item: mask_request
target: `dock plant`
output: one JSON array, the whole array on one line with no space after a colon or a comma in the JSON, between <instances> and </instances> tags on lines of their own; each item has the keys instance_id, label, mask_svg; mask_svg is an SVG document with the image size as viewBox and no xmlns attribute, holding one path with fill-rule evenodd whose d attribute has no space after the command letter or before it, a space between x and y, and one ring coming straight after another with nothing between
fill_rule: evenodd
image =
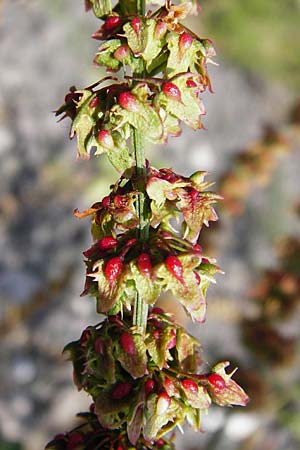
<instances>
[{"instance_id":1,"label":"dock plant","mask_svg":"<svg viewBox=\"0 0 300 450\"><path fill-rule=\"evenodd\" d=\"M246 405L248 397L232 377L234 371L227 372L228 361L209 366L203 362L201 344L175 321L173 315L155 305L161 295L169 290L194 322L201 324L206 318L206 291L219 269L214 258L204 254L198 238L202 227L218 219L213 205L221 198L211 190L212 184L205 180L206 171L197 171L189 177L176 173L170 168L156 168L146 159L145 148L150 144L165 144L169 138L180 136L183 123L195 130L202 129L202 116L206 113L200 95L211 88L207 67L215 53L212 42L199 37L180 22L188 16L199 12L197 2L146 2L142 0L111 1L107 0L85 0L85 7L100 19L100 24L93 36L100 44L94 59L95 64L107 72L106 76L85 89L70 88L64 103L56 112L57 116L71 118L70 138L77 137L78 157L89 161L104 153L119 174L119 178L111 188L109 194L81 213L76 209L74 213L77 218L90 218L93 242L85 252L86 278L82 295L95 298L99 324L86 328L78 339L65 347L64 352L73 363L75 386L91 396L90 411L78 414L82 420L72 431L57 435L47 446L48 450L129 450L174 449L173 431L188 422L194 430L200 430L202 416L207 413L212 403L222 406Z\"/></svg>"}]
</instances>

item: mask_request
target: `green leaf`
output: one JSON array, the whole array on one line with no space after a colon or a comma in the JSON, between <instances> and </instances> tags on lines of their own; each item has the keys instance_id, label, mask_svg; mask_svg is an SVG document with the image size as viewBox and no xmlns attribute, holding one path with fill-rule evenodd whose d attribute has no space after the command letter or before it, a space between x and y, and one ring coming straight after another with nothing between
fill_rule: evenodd
<instances>
[{"instance_id":1,"label":"green leaf","mask_svg":"<svg viewBox=\"0 0 300 450\"><path fill-rule=\"evenodd\" d=\"M156 411L157 407L158 396L155 394L153 394L148 397L144 414L144 419L143 434L146 441L151 441L166 432L162 428L170 422L174 422L177 415L180 415L180 407L175 399L171 398L171 402L167 410L164 414L158 415Z\"/></svg>"},{"instance_id":2,"label":"green leaf","mask_svg":"<svg viewBox=\"0 0 300 450\"><path fill-rule=\"evenodd\" d=\"M70 135L72 139L76 133L77 137L78 147L78 157L82 157L84 159L89 159L89 152L87 148L87 142L89 138L96 123L96 121L93 116L93 112L89 105L91 100L94 96L91 91L87 90L79 91L83 94L78 104L77 109L77 114L72 124Z\"/></svg>"}]
</instances>

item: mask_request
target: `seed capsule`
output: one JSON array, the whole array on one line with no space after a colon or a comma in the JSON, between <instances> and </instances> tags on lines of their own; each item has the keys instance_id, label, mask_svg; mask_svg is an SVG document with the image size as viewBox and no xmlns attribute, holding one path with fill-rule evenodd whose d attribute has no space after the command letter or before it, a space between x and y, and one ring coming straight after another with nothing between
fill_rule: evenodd
<instances>
[{"instance_id":1,"label":"seed capsule","mask_svg":"<svg viewBox=\"0 0 300 450\"><path fill-rule=\"evenodd\" d=\"M95 96L97 97L95 97L90 101L89 106L92 108L96 108L98 106L99 102L99 97Z\"/></svg>"},{"instance_id":2,"label":"seed capsule","mask_svg":"<svg viewBox=\"0 0 300 450\"><path fill-rule=\"evenodd\" d=\"M156 410L157 415L161 415L165 414L169 407L171 402L171 400L169 396L166 392L164 392L159 395L157 403Z\"/></svg>"},{"instance_id":3,"label":"seed capsule","mask_svg":"<svg viewBox=\"0 0 300 450\"><path fill-rule=\"evenodd\" d=\"M191 392L191 393L196 395L198 392L198 386L195 381L187 378L183 380L182 379L181 383L184 389L185 389Z\"/></svg>"},{"instance_id":4,"label":"seed capsule","mask_svg":"<svg viewBox=\"0 0 300 450\"><path fill-rule=\"evenodd\" d=\"M146 379L148 380L146 381L144 387L146 395L148 395L153 392L154 392L155 388L155 384L154 380L150 379Z\"/></svg>"},{"instance_id":5,"label":"seed capsule","mask_svg":"<svg viewBox=\"0 0 300 450\"><path fill-rule=\"evenodd\" d=\"M220 390L222 390L226 387L226 383L223 377L216 373L213 373L209 375L207 379L208 379L209 383L213 385L216 388Z\"/></svg>"},{"instance_id":6,"label":"seed capsule","mask_svg":"<svg viewBox=\"0 0 300 450\"><path fill-rule=\"evenodd\" d=\"M190 88L195 88L197 87L197 83L193 80L192 79L188 79L186 82L186 86Z\"/></svg>"},{"instance_id":7,"label":"seed capsule","mask_svg":"<svg viewBox=\"0 0 300 450\"><path fill-rule=\"evenodd\" d=\"M114 148L114 143L113 139L109 130L106 130L104 129L99 131L97 139L100 144L101 145L106 148L111 150L112 149Z\"/></svg>"},{"instance_id":8,"label":"seed capsule","mask_svg":"<svg viewBox=\"0 0 300 450\"><path fill-rule=\"evenodd\" d=\"M135 346L134 341L131 335L132 334L126 333L128 332L123 332L120 339L121 345L124 351L130 355L134 355L135 351Z\"/></svg>"},{"instance_id":9,"label":"seed capsule","mask_svg":"<svg viewBox=\"0 0 300 450\"><path fill-rule=\"evenodd\" d=\"M167 24L164 22L160 21L156 23L154 35L158 39L160 39L166 34L167 30Z\"/></svg>"},{"instance_id":10,"label":"seed capsule","mask_svg":"<svg viewBox=\"0 0 300 450\"><path fill-rule=\"evenodd\" d=\"M143 253L139 255L137 259L137 263L138 267L142 274L149 277L151 273L152 269L152 265L150 255L147 253Z\"/></svg>"},{"instance_id":11,"label":"seed capsule","mask_svg":"<svg viewBox=\"0 0 300 450\"><path fill-rule=\"evenodd\" d=\"M106 265L105 268L104 272L107 279L110 285L114 284L121 273L123 265L123 263L120 258L121 257L114 257L109 260Z\"/></svg>"},{"instance_id":12,"label":"seed capsule","mask_svg":"<svg viewBox=\"0 0 300 450\"><path fill-rule=\"evenodd\" d=\"M165 82L164 84L163 82L162 89L163 91L167 97L173 100L180 101L181 101L181 94L180 90L174 83L170 82Z\"/></svg>"},{"instance_id":13,"label":"seed capsule","mask_svg":"<svg viewBox=\"0 0 300 450\"><path fill-rule=\"evenodd\" d=\"M121 62L128 58L129 54L130 54L130 50L128 46L128 45L125 44L116 49L113 56L114 56L114 58Z\"/></svg>"},{"instance_id":14,"label":"seed capsule","mask_svg":"<svg viewBox=\"0 0 300 450\"><path fill-rule=\"evenodd\" d=\"M179 281L183 284L184 283L183 274L183 267L181 261L177 258L179 257L174 256L170 255L172 256L168 256L165 261L165 264L169 272Z\"/></svg>"},{"instance_id":15,"label":"seed capsule","mask_svg":"<svg viewBox=\"0 0 300 450\"><path fill-rule=\"evenodd\" d=\"M168 395L171 396L173 396L175 392L175 387L174 383L170 378L166 377L164 381L164 386Z\"/></svg>"},{"instance_id":16,"label":"seed capsule","mask_svg":"<svg viewBox=\"0 0 300 450\"><path fill-rule=\"evenodd\" d=\"M193 42L193 40L191 36L187 33L185 32L180 36L179 41L179 47L182 52L185 51L190 48Z\"/></svg>"},{"instance_id":17,"label":"seed capsule","mask_svg":"<svg viewBox=\"0 0 300 450\"><path fill-rule=\"evenodd\" d=\"M138 102L136 98L131 92L127 91L126 92L122 92L119 96L119 103L121 107L129 112L139 112L140 109L139 106Z\"/></svg>"},{"instance_id":18,"label":"seed capsule","mask_svg":"<svg viewBox=\"0 0 300 450\"><path fill-rule=\"evenodd\" d=\"M139 17L134 17L131 22L131 25L136 34L139 34L141 30L141 21Z\"/></svg>"},{"instance_id":19,"label":"seed capsule","mask_svg":"<svg viewBox=\"0 0 300 450\"><path fill-rule=\"evenodd\" d=\"M104 24L104 29L107 31L111 31L120 25L122 21L121 20L119 16L111 16L107 18Z\"/></svg>"},{"instance_id":20,"label":"seed capsule","mask_svg":"<svg viewBox=\"0 0 300 450\"><path fill-rule=\"evenodd\" d=\"M166 347L167 350L169 350L175 347L176 345L176 332L173 330L171 330L171 335L173 336L168 343Z\"/></svg>"},{"instance_id":21,"label":"seed capsule","mask_svg":"<svg viewBox=\"0 0 300 450\"><path fill-rule=\"evenodd\" d=\"M111 236L106 236L99 241L98 244L100 250L108 250L116 247L118 243L117 239L116 239Z\"/></svg>"}]
</instances>

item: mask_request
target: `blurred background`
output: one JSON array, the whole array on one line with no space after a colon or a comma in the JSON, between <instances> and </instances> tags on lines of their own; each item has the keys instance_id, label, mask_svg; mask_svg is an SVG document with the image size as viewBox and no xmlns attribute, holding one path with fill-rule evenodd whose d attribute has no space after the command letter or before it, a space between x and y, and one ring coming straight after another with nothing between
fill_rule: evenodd
<instances>
[{"instance_id":1,"label":"blurred background","mask_svg":"<svg viewBox=\"0 0 300 450\"><path fill-rule=\"evenodd\" d=\"M187 175L198 169L210 171L209 179L216 182L216 189L225 197L218 208L221 221L202 232L200 242L207 254L216 256L225 273L209 291L207 323L192 326L172 298L165 297L160 302L176 313L178 317L203 344L204 358L208 367L221 360L231 360L239 369L235 376L251 397L249 407L228 409L212 408L203 421L203 433L195 434L187 429L184 436L178 435L178 450L296 450L300 448L300 374L299 369L300 231L300 102L300 0L202 0L202 17L193 19L189 25L202 36L212 38L217 50L219 67L210 66L214 95L206 94L204 99L207 111L204 123L206 130L195 133L186 129L181 138L170 140L167 146L149 150L152 162L159 167L172 166L175 171ZM89 406L87 394L77 392L72 382L71 365L63 360L60 352L66 343L79 337L83 328L98 321L93 300L79 297L84 281L84 267L81 252L90 246L89 222L76 220L72 214L74 208L84 209L107 194L109 186L117 177L105 160L76 161L76 143L68 140L69 124L65 121L57 124L52 112L61 104L70 86L84 87L103 75L91 62L98 44L89 37L99 26L92 14L84 14L82 0L4 0L0 7L0 337L0 450L39 450L57 433L71 428L75 423L75 414Z\"/></svg>"}]
</instances>

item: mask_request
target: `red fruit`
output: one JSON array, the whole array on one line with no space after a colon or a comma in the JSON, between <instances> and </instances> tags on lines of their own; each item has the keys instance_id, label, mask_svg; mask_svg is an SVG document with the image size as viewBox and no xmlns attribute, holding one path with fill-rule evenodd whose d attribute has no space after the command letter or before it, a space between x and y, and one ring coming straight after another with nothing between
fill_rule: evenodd
<instances>
[{"instance_id":1,"label":"red fruit","mask_svg":"<svg viewBox=\"0 0 300 450\"><path fill-rule=\"evenodd\" d=\"M152 265L150 255L147 253L143 253L139 255L137 259L137 264L139 269L142 274L149 277L151 273L152 269Z\"/></svg>"},{"instance_id":2,"label":"red fruit","mask_svg":"<svg viewBox=\"0 0 300 450\"><path fill-rule=\"evenodd\" d=\"M169 272L179 281L183 284L184 284L183 273L183 267L181 261L175 256L168 256L165 261L165 264Z\"/></svg>"},{"instance_id":3,"label":"red fruit","mask_svg":"<svg viewBox=\"0 0 300 450\"><path fill-rule=\"evenodd\" d=\"M134 17L131 22L131 25L136 34L139 34L141 29L141 21L139 17Z\"/></svg>"},{"instance_id":4,"label":"red fruit","mask_svg":"<svg viewBox=\"0 0 300 450\"><path fill-rule=\"evenodd\" d=\"M201 281L201 278L198 272L194 271L194 275L196 280L197 285L200 285Z\"/></svg>"},{"instance_id":5,"label":"red fruit","mask_svg":"<svg viewBox=\"0 0 300 450\"><path fill-rule=\"evenodd\" d=\"M102 200L102 206L106 209L110 206L111 202L110 196L105 196Z\"/></svg>"},{"instance_id":6,"label":"red fruit","mask_svg":"<svg viewBox=\"0 0 300 450\"><path fill-rule=\"evenodd\" d=\"M162 446L163 448L163 446L165 443L164 439L161 438L159 439L155 442L155 445L159 450Z\"/></svg>"},{"instance_id":7,"label":"red fruit","mask_svg":"<svg viewBox=\"0 0 300 450\"><path fill-rule=\"evenodd\" d=\"M68 440L66 448L68 450L73 450L77 448L78 446L84 442L84 438L80 433L76 432L72 432L68 437Z\"/></svg>"},{"instance_id":8,"label":"red fruit","mask_svg":"<svg viewBox=\"0 0 300 450\"><path fill-rule=\"evenodd\" d=\"M113 258L112 258L107 262L104 270L105 276L110 284L114 284L121 273L123 265L123 263L120 257L115 257Z\"/></svg>"},{"instance_id":9,"label":"red fruit","mask_svg":"<svg viewBox=\"0 0 300 450\"><path fill-rule=\"evenodd\" d=\"M188 79L186 82L186 86L192 88L193 88L197 87L197 83L193 80L192 79Z\"/></svg>"},{"instance_id":10,"label":"red fruit","mask_svg":"<svg viewBox=\"0 0 300 450\"><path fill-rule=\"evenodd\" d=\"M155 28L155 32L154 33L156 38L159 39L160 39L166 34L167 30L167 24L165 22L159 21L156 26Z\"/></svg>"},{"instance_id":11,"label":"red fruit","mask_svg":"<svg viewBox=\"0 0 300 450\"><path fill-rule=\"evenodd\" d=\"M100 337L96 339L94 343L94 349L96 353L104 355L103 354L103 342L102 337L101 339Z\"/></svg>"},{"instance_id":12,"label":"red fruit","mask_svg":"<svg viewBox=\"0 0 300 450\"><path fill-rule=\"evenodd\" d=\"M157 340L160 338L160 334L159 330L154 330L152 334L156 341Z\"/></svg>"},{"instance_id":13,"label":"red fruit","mask_svg":"<svg viewBox=\"0 0 300 450\"><path fill-rule=\"evenodd\" d=\"M112 392L112 398L115 400L120 400L127 396L131 391L132 390L132 386L130 383L126 382L121 382L123 383L118 383L114 388Z\"/></svg>"},{"instance_id":14,"label":"red fruit","mask_svg":"<svg viewBox=\"0 0 300 450\"><path fill-rule=\"evenodd\" d=\"M154 307L151 312L154 314L158 314L160 315L165 314L164 310L163 309L158 307Z\"/></svg>"},{"instance_id":15,"label":"red fruit","mask_svg":"<svg viewBox=\"0 0 300 450\"><path fill-rule=\"evenodd\" d=\"M198 393L198 386L195 381L187 378L183 380L182 379L181 383L184 389L188 390L190 392L195 395Z\"/></svg>"},{"instance_id":16,"label":"red fruit","mask_svg":"<svg viewBox=\"0 0 300 450\"><path fill-rule=\"evenodd\" d=\"M150 379L146 379L148 380L146 381L144 386L145 392L147 396L151 393L154 392L155 388L155 384L154 380Z\"/></svg>"},{"instance_id":17,"label":"red fruit","mask_svg":"<svg viewBox=\"0 0 300 450\"><path fill-rule=\"evenodd\" d=\"M169 342L166 347L167 350L169 350L175 347L176 343L176 332L173 330L171 330L171 335L173 336Z\"/></svg>"},{"instance_id":18,"label":"red fruit","mask_svg":"<svg viewBox=\"0 0 300 450\"><path fill-rule=\"evenodd\" d=\"M185 51L189 48L190 48L193 42L193 40L191 36L187 33L185 32L180 36L179 41L179 47L181 51Z\"/></svg>"},{"instance_id":19,"label":"red fruit","mask_svg":"<svg viewBox=\"0 0 300 450\"><path fill-rule=\"evenodd\" d=\"M81 337L80 338L80 345L83 347L85 347L87 342L89 339L91 335L91 333L90 329L86 328L88 329L85 329L82 333Z\"/></svg>"},{"instance_id":20,"label":"red fruit","mask_svg":"<svg viewBox=\"0 0 300 450\"><path fill-rule=\"evenodd\" d=\"M109 149L113 149L114 147L114 143L113 139L109 130L105 130L105 129L99 131L97 139L100 144L101 145L106 148Z\"/></svg>"},{"instance_id":21,"label":"red fruit","mask_svg":"<svg viewBox=\"0 0 300 450\"><path fill-rule=\"evenodd\" d=\"M130 49L129 49L128 45L125 44L116 49L113 56L114 56L114 58L121 62L126 59L127 59L130 53Z\"/></svg>"},{"instance_id":22,"label":"red fruit","mask_svg":"<svg viewBox=\"0 0 300 450\"><path fill-rule=\"evenodd\" d=\"M130 355L134 355L135 353L135 344L131 334L127 333L128 332L124 332L121 334L120 341L121 345L123 349L126 353Z\"/></svg>"},{"instance_id":23,"label":"red fruit","mask_svg":"<svg viewBox=\"0 0 300 450\"><path fill-rule=\"evenodd\" d=\"M157 415L161 415L165 414L169 407L171 402L171 400L169 396L166 392L163 392L159 395L156 407L156 411Z\"/></svg>"},{"instance_id":24,"label":"red fruit","mask_svg":"<svg viewBox=\"0 0 300 450\"><path fill-rule=\"evenodd\" d=\"M225 388L226 387L226 383L223 377L216 373L211 373L207 378L210 384L211 384L217 389L221 390Z\"/></svg>"},{"instance_id":25,"label":"red fruit","mask_svg":"<svg viewBox=\"0 0 300 450\"><path fill-rule=\"evenodd\" d=\"M171 396L173 396L175 391L175 387L174 383L170 378L166 377L164 381L164 386L168 395Z\"/></svg>"},{"instance_id":26,"label":"red fruit","mask_svg":"<svg viewBox=\"0 0 300 450\"><path fill-rule=\"evenodd\" d=\"M197 252L202 253L202 249L201 245L197 244L194 244L193 249L193 250Z\"/></svg>"},{"instance_id":27,"label":"red fruit","mask_svg":"<svg viewBox=\"0 0 300 450\"><path fill-rule=\"evenodd\" d=\"M119 96L119 103L121 107L129 112L138 112L140 108L138 102L136 98L131 92L127 91L126 92L122 92Z\"/></svg>"},{"instance_id":28,"label":"red fruit","mask_svg":"<svg viewBox=\"0 0 300 450\"><path fill-rule=\"evenodd\" d=\"M121 20L119 16L111 16L107 18L104 24L104 29L107 31L111 31L115 28L120 25L122 21Z\"/></svg>"},{"instance_id":29,"label":"red fruit","mask_svg":"<svg viewBox=\"0 0 300 450\"><path fill-rule=\"evenodd\" d=\"M116 239L111 236L106 236L99 241L98 244L100 250L108 250L116 247L118 243L117 239Z\"/></svg>"},{"instance_id":30,"label":"red fruit","mask_svg":"<svg viewBox=\"0 0 300 450\"><path fill-rule=\"evenodd\" d=\"M98 106L99 102L99 98L97 96L95 97L90 101L89 106L92 108L94 108Z\"/></svg>"},{"instance_id":31,"label":"red fruit","mask_svg":"<svg viewBox=\"0 0 300 450\"><path fill-rule=\"evenodd\" d=\"M114 204L119 208L123 208L126 204L127 201L125 197L118 194L116 196L115 194L114 200Z\"/></svg>"},{"instance_id":32,"label":"red fruit","mask_svg":"<svg viewBox=\"0 0 300 450\"><path fill-rule=\"evenodd\" d=\"M201 261L201 263L206 264L210 264L210 261L206 258L203 257Z\"/></svg>"},{"instance_id":33,"label":"red fruit","mask_svg":"<svg viewBox=\"0 0 300 450\"><path fill-rule=\"evenodd\" d=\"M170 82L165 82L164 84L163 82L162 89L163 91L167 97L173 100L180 101L181 101L181 94L180 90L174 83Z\"/></svg>"}]
</instances>

